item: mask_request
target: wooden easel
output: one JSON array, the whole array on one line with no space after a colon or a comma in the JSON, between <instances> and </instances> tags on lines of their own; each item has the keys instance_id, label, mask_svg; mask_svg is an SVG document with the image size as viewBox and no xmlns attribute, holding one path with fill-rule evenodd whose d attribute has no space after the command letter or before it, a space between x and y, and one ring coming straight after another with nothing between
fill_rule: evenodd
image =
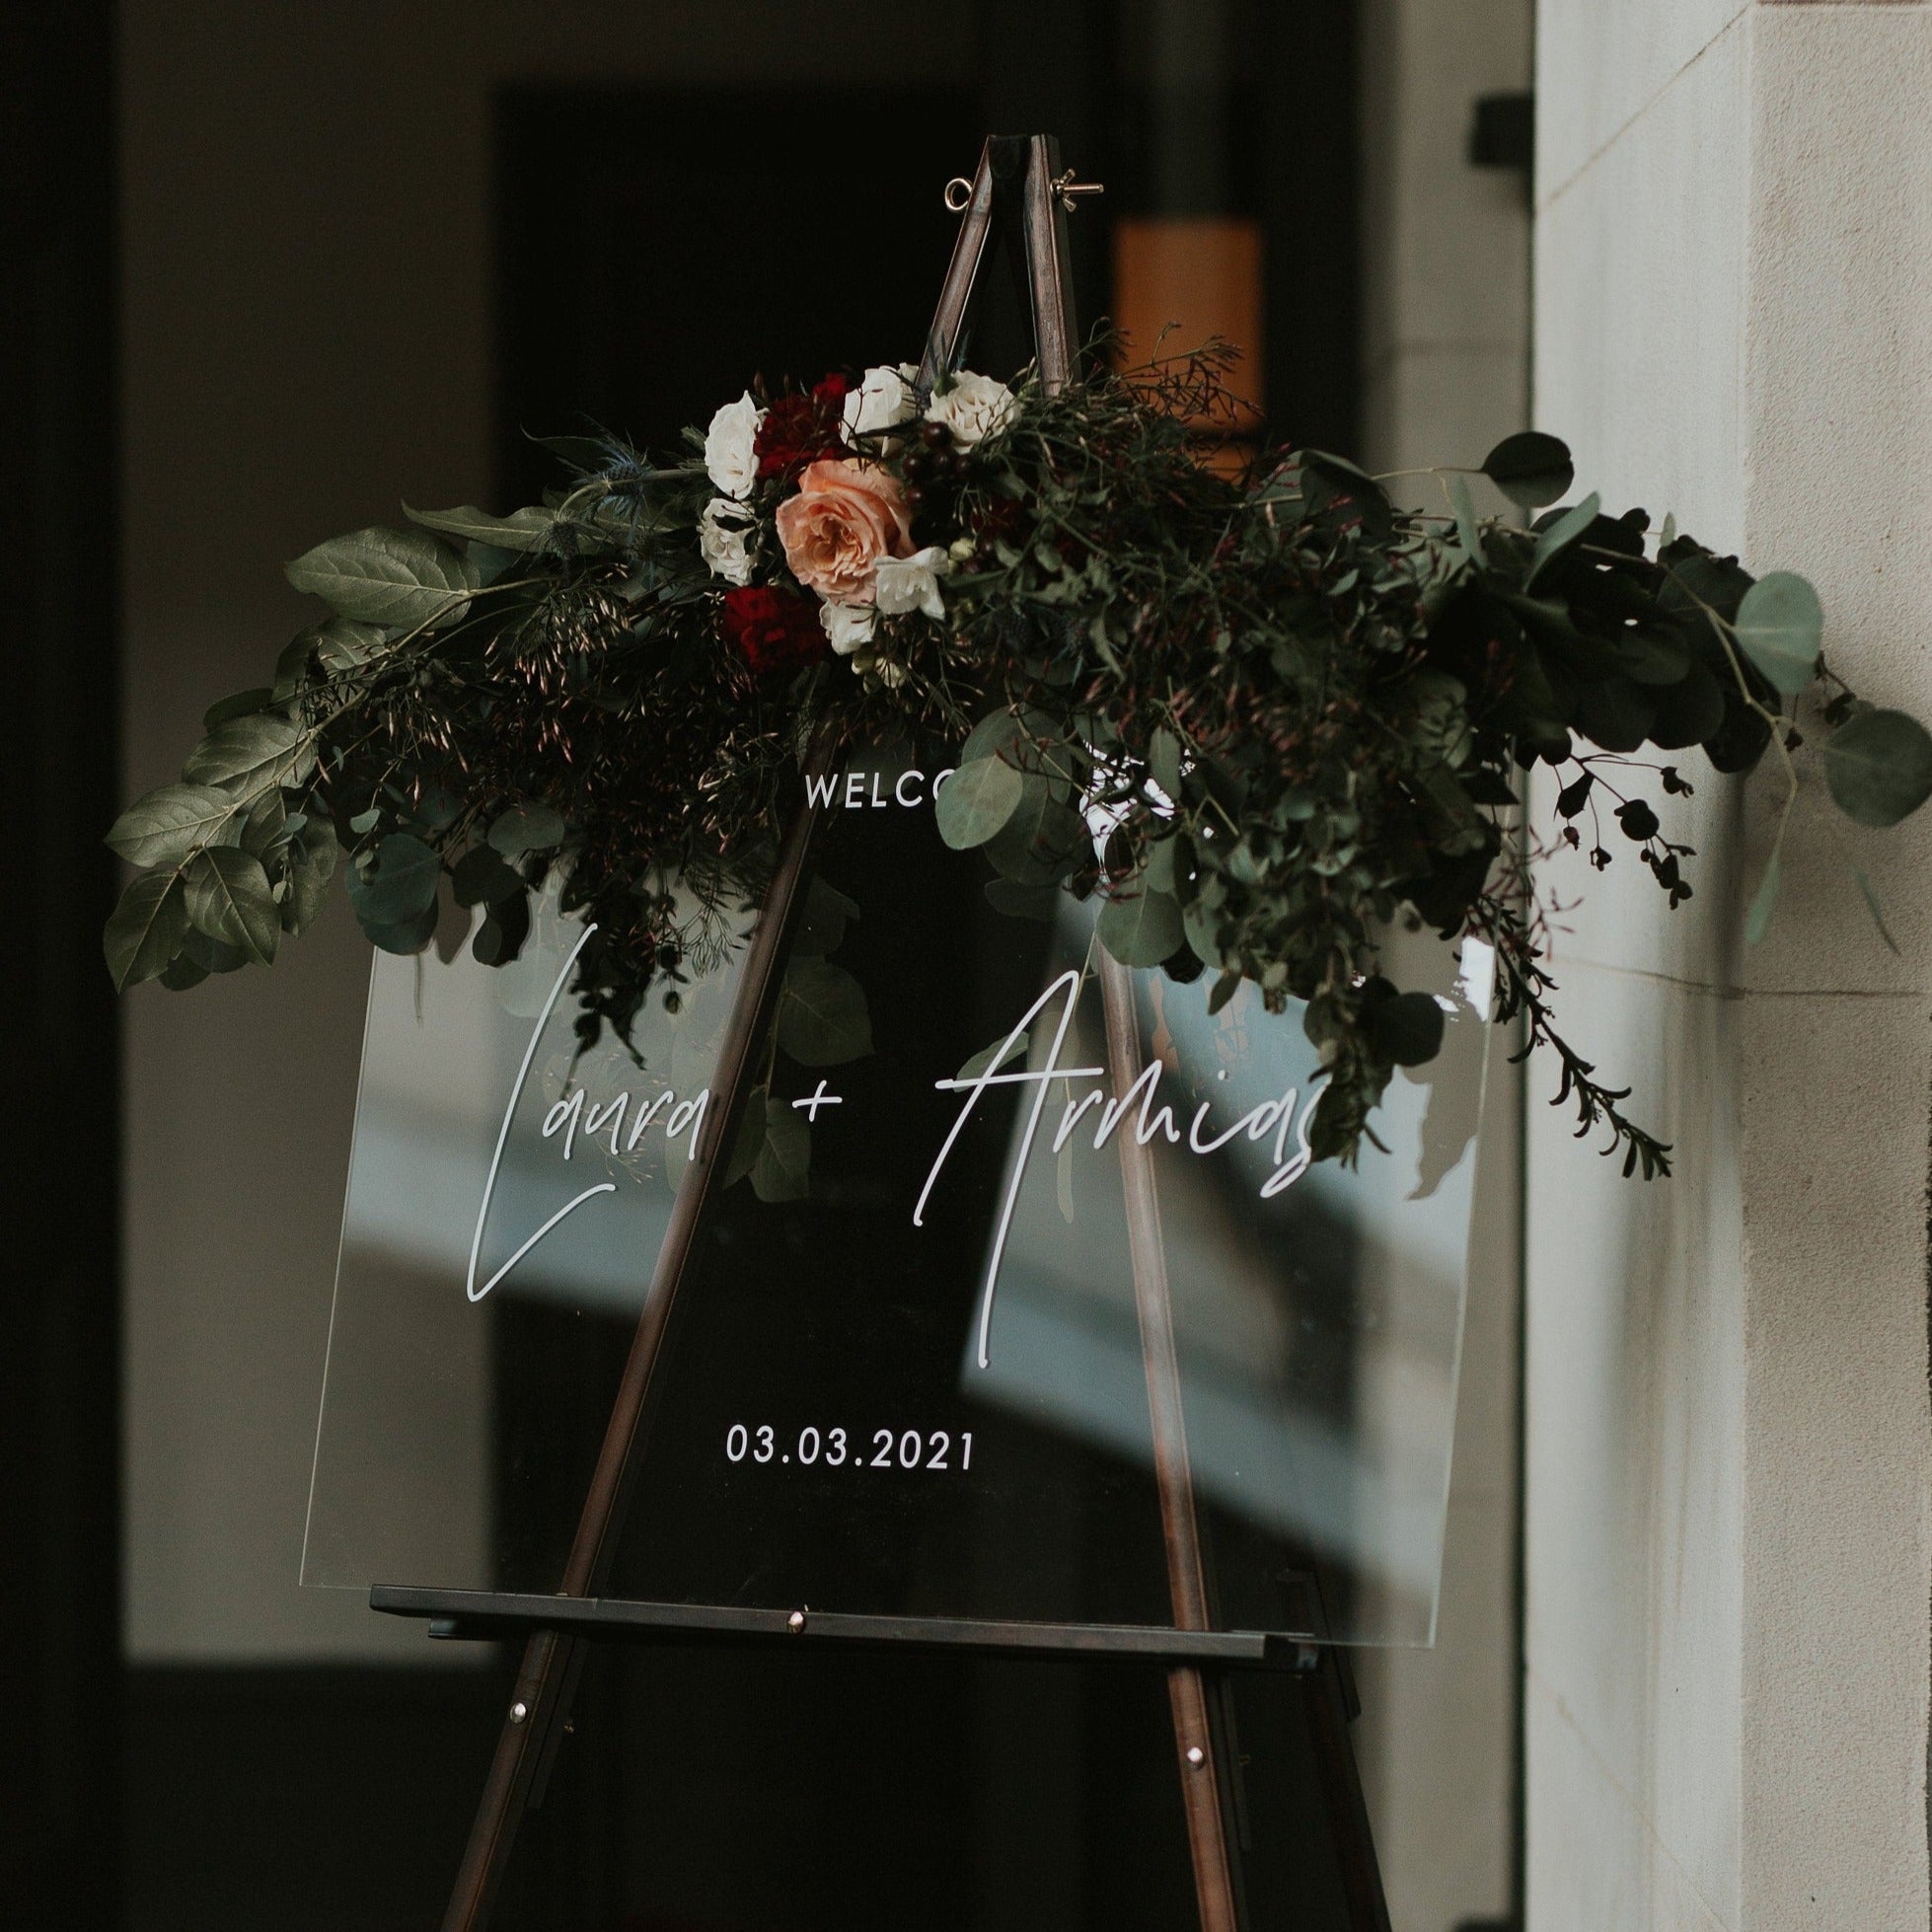
<instances>
[{"instance_id":1,"label":"wooden easel","mask_svg":"<svg viewBox=\"0 0 1932 1932\"><path fill-rule=\"evenodd\" d=\"M1334 1648L1264 1633L1215 1630L1196 1514L1152 1152L1129 1134L1121 1147L1131 1253L1173 1627L1021 1623L630 1602L602 1598L639 1459L640 1428L668 1324L733 1146L757 1051L771 1024L825 808L805 808L790 826L755 931L712 1077L713 1106L681 1181L557 1594L515 1595L377 1586L372 1608L429 1619L437 1636L526 1639L511 1700L443 1922L443 1932L484 1932L524 1812L539 1799L559 1746L588 1645L600 1637L911 1648L992 1656L1164 1664L1201 1932L1240 1932L1245 1923L1230 1817L1238 1766L1231 1762L1217 1686L1227 1669L1282 1669L1299 1673L1319 1766L1329 1832L1348 1898L1350 1932L1388 1932L1388 1916L1347 1728L1349 1691ZM1093 188L1063 172L1053 136L989 137L974 177L949 203L964 215L917 381L923 394L959 361L962 331L990 240L1006 245L1021 275L1041 381L1054 391L1075 380L1075 318L1067 267L1066 212ZM1098 964L1112 1079L1124 1093L1142 1072L1132 974L1102 952Z\"/></svg>"}]
</instances>

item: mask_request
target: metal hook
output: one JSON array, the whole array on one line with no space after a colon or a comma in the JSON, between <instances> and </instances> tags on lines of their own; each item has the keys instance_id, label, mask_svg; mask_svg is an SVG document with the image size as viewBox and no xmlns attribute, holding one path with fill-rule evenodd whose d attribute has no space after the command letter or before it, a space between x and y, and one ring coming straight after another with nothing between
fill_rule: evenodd
<instances>
[{"instance_id":1,"label":"metal hook","mask_svg":"<svg viewBox=\"0 0 1932 1932\"><path fill-rule=\"evenodd\" d=\"M963 212L969 204L973 193L973 182L967 178L955 177L947 183L943 191L943 201L948 210L957 213Z\"/></svg>"},{"instance_id":2,"label":"metal hook","mask_svg":"<svg viewBox=\"0 0 1932 1932\"><path fill-rule=\"evenodd\" d=\"M1098 195L1104 192L1104 186L1099 184L1085 184L1077 182L1075 169L1069 168L1052 182L1051 186L1064 210L1070 214L1077 211L1078 204L1077 197Z\"/></svg>"}]
</instances>

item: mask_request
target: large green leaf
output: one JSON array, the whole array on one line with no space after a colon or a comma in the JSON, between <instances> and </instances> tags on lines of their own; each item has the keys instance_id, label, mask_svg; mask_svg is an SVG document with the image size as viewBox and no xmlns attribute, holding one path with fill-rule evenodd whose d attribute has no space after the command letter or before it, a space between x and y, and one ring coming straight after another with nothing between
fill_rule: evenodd
<instances>
[{"instance_id":1,"label":"large green leaf","mask_svg":"<svg viewBox=\"0 0 1932 1932\"><path fill-rule=\"evenodd\" d=\"M514 859L528 853L552 850L561 843L567 830L563 817L550 804L540 802L510 808L495 819L487 833L487 844L505 857Z\"/></svg>"},{"instance_id":2,"label":"large green leaf","mask_svg":"<svg viewBox=\"0 0 1932 1932\"><path fill-rule=\"evenodd\" d=\"M1898 710L1870 708L1858 711L1825 742L1823 757L1828 786L1838 807L1859 824L1877 827L1894 825L1917 809L1932 792L1932 738L1917 720Z\"/></svg>"},{"instance_id":3,"label":"large green leaf","mask_svg":"<svg viewBox=\"0 0 1932 1932\"><path fill-rule=\"evenodd\" d=\"M250 798L271 785L297 785L313 766L313 733L278 713L264 712L230 719L216 727L188 756L182 775L187 783L222 786L244 799Z\"/></svg>"},{"instance_id":4,"label":"large green leaf","mask_svg":"<svg viewBox=\"0 0 1932 1932\"><path fill-rule=\"evenodd\" d=\"M446 511L420 511L405 504L405 512L417 524L440 533L509 551L526 552L542 549L555 525L556 511L538 506L521 507L506 518L496 518L468 504Z\"/></svg>"},{"instance_id":5,"label":"large green leaf","mask_svg":"<svg viewBox=\"0 0 1932 1932\"><path fill-rule=\"evenodd\" d=\"M987 844L1006 826L1021 803L1025 784L1019 772L996 755L963 764L939 789L934 804L935 821L943 842L953 850L967 850Z\"/></svg>"},{"instance_id":6,"label":"large green leaf","mask_svg":"<svg viewBox=\"0 0 1932 1932\"><path fill-rule=\"evenodd\" d=\"M423 530L398 531L375 527L323 543L286 566L287 577L296 589L321 595L342 617L379 626L414 628L455 619L467 606L467 593L478 586L477 571L460 553Z\"/></svg>"},{"instance_id":7,"label":"large green leaf","mask_svg":"<svg viewBox=\"0 0 1932 1932\"><path fill-rule=\"evenodd\" d=\"M1064 785L1030 774L1021 780L1021 799L1008 820L988 844L988 856L998 871L1018 884L1038 886L1055 884L1069 875L1091 849L1084 819L1067 798Z\"/></svg>"},{"instance_id":8,"label":"large green leaf","mask_svg":"<svg viewBox=\"0 0 1932 1932\"><path fill-rule=\"evenodd\" d=\"M1015 1035L1003 1036L971 1055L960 1067L955 1077L959 1081L972 1081L987 1073L997 1074L1029 1051L1029 1034L1024 1028Z\"/></svg>"},{"instance_id":9,"label":"large green leaf","mask_svg":"<svg viewBox=\"0 0 1932 1932\"><path fill-rule=\"evenodd\" d=\"M407 832L388 835L377 849L375 865L367 871L352 867L348 875L348 891L358 919L365 929L415 925L425 912L434 908L442 870L437 854L421 841Z\"/></svg>"},{"instance_id":10,"label":"large green leaf","mask_svg":"<svg viewBox=\"0 0 1932 1932\"><path fill-rule=\"evenodd\" d=\"M764 1141L750 1169L753 1189L761 1200L773 1203L804 1198L809 1194L810 1131L802 1113L784 1100L767 1099Z\"/></svg>"},{"instance_id":11,"label":"large green leaf","mask_svg":"<svg viewBox=\"0 0 1932 1932\"><path fill-rule=\"evenodd\" d=\"M520 894L526 886L523 878L492 846L483 844L474 847L457 862L452 873L452 891L457 905L467 908L499 903Z\"/></svg>"},{"instance_id":12,"label":"large green leaf","mask_svg":"<svg viewBox=\"0 0 1932 1932\"><path fill-rule=\"evenodd\" d=\"M104 936L104 953L116 990L122 991L165 972L186 938L188 924L183 881L177 872L148 872L130 882L109 920Z\"/></svg>"},{"instance_id":13,"label":"large green leaf","mask_svg":"<svg viewBox=\"0 0 1932 1932\"><path fill-rule=\"evenodd\" d=\"M803 1066L814 1067L837 1066L870 1053L873 1045L866 998L858 981L846 969L819 956L794 956L787 969L778 1013L779 1046Z\"/></svg>"},{"instance_id":14,"label":"large green leaf","mask_svg":"<svg viewBox=\"0 0 1932 1932\"><path fill-rule=\"evenodd\" d=\"M1560 500L1574 483L1574 467L1569 449L1559 438L1540 432L1524 431L1506 437L1489 452L1480 469L1510 498L1523 508L1535 508Z\"/></svg>"},{"instance_id":15,"label":"large green leaf","mask_svg":"<svg viewBox=\"0 0 1932 1932\"><path fill-rule=\"evenodd\" d=\"M189 863L185 874L187 917L194 927L209 937L241 949L260 964L272 962L281 930L280 916L262 863L251 854L230 846L204 849Z\"/></svg>"},{"instance_id":16,"label":"large green leaf","mask_svg":"<svg viewBox=\"0 0 1932 1932\"><path fill-rule=\"evenodd\" d=\"M1792 572L1772 572L1754 582L1742 599L1735 622L1736 636L1746 657L1782 695L1793 696L1805 689L1814 677L1821 645L1822 610L1816 591L1806 579Z\"/></svg>"},{"instance_id":17,"label":"large green leaf","mask_svg":"<svg viewBox=\"0 0 1932 1932\"><path fill-rule=\"evenodd\" d=\"M109 846L131 863L142 867L178 863L196 848L208 844L234 842L245 803L234 794L205 784L165 784L137 799L115 822L107 836Z\"/></svg>"},{"instance_id":18,"label":"large green leaf","mask_svg":"<svg viewBox=\"0 0 1932 1932\"><path fill-rule=\"evenodd\" d=\"M406 956L420 953L431 941L439 921L438 907L433 901L422 913L412 919L391 924L358 920L363 933L378 949L394 954Z\"/></svg>"},{"instance_id":19,"label":"large green leaf","mask_svg":"<svg viewBox=\"0 0 1932 1932\"><path fill-rule=\"evenodd\" d=\"M1593 492L1564 513L1538 535L1528 573L1524 581L1525 590L1532 588L1548 565L1589 530L1600 512L1600 498L1597 492Z\"/></svg>"},{"instance_id":20,"label":"large green leaf","mask_svg":"<svg viewBox=\"0 0 1932 1932\"><path fill-rule=\"evenodd\" d=\"M765 1144L766 1132L768 1088L761 1085L752 1089L746 1098L724 1176L724 1185L729 1186L749 1173Z\"/></svg>"},{"instance_id":21,"label":"large green leaf","mask_svg":"<svg viewBox=\"0 0 1932 1932\"><path fill-rule=\"evenodd\" d=\"M1185 943L1185 934L1180 907L1173 896L1142 887L1125 896L1108 899L1099 913L1096 931L1104 947L1120 962L1131 967L1152 967L1159 965Z\"/></svg>"},{"instance_id":22,"label":"large green leaf","mask_svg":"<svg viewBox=\"0 0 1932 1932\"><path fill-rule=\"evenodd\" d=\"M813 876L809 886L805 904L793 941L793 950L800 955L822 955L835 951L842 942L849 923L859 916L858 905L818 876Z\"/></svg>"},{"instance_id":23,"label":"large green leaf","mask_svg":"<svg viewBox=\"0 0 1932 1932\"><path fill-rule=\"evenodd\" d=\"M306 823L300 835L291 844L287 890L279 908L284 930L298 935L314 923L326 901L328 884L334 872L339 849L333 827L326 818L317 817Z\"/></svg>"}]
</instances>

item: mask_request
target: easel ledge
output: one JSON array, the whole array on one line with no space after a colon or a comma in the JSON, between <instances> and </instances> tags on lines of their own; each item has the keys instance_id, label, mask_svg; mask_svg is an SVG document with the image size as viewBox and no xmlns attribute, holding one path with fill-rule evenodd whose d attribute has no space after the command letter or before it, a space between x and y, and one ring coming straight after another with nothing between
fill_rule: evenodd
<instances>
[{"instance_id":1,"label":"easel ledge","mask_svg":"<svg viewBox=\"0 0 1932 1932\"><path fill-rule=\"evenodd\" d=\"M372 1610L428 1621L431 1638L477 1641L528 1636L539 1631L623 1641L753 1647L771 1644L851 1650L879 1647L1024 1660L1181 1665L1304 1673L1320 1669L1321 1651L1311 1635L1276 1632L1184 1630L1160 1626L933 1618L657 1602L605 1598L377 1586L369 1593Z\"/></svg>"}]
</instances>

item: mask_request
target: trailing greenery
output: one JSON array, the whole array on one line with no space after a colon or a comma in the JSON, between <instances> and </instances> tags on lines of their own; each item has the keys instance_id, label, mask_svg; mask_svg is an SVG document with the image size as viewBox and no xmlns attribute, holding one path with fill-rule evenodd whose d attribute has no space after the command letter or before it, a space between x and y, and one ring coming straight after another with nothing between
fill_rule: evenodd
<instances>
[{"instance_id":1,"label":"trailing greenery","mask_svg":"<svg viewBox=\"0 0 1932 1932\"><path fill-rule=\"evenodd\" d=\"M1384 977L1376 934L1403 920L1496 946L1503 1008L1557 1062L1561 1099L1644 1176L1668 1171L1668 1153L1556 1031L1543 923L1508 826L1534 764L1558 774L1558 836L1603 867L1619 855L1645 864L1672 908L1690 895L1689 849L1667 838L1648 792L1691 789L1668 755L1700 751L1719 775L1776 758L1796 795L1799 698L1821 700L1810 746L1835 804L1860 825L1893 825L1932 794L1932 740L1912 717L1861 704L1821 663L1820 601L1801 577L1751 574L1640 510L1606 514L1594 493L1561 510L1573 474L1564 445L1534 432L1506 439L1480 468L1533 522L1477 517L1461 472L1444 471L1441 514L1398 510L1380 483L1329 454L1274 451L1231 479L1196 462L1201 425L1234 417L1223 356L1205 352L1048 395L1026 382L970 437L928 417L839 428L843 382L764 407L792 438L729 500L700 453L658 464L612 436L554 442L567 476L541 503L499 519L466 507L327 542L288 568L330 611L282 651L271 683L215 705L181 777L128 808L109 842L139 868L106 933L116 985L156 978L175 990L274 954L313 922L336 873L369 939L395 953L426 946L445 901L483 910L473 950L491 965L515 957L546 880L598 928L579 960L580 1031L628 1033L640 1005L714 959L732 911L759 898L806 764L909 733L960 748L934 809L947 843L985 852L997 908L1043 915L1059 890L1099 899L1098 939L1127 965L1214 977L1213 1004L1249 978L1273 1007L1299 1000L1330 1077L1312 1125L1318 1156L1353 1158L1393 1071L1434 1057L1444 1025L1435 1002ZM863 608L870 630L842 661L821 630L853 611L819 607L776 519L810 460L854 459L905 508L930 592L911 609ZM861 1052L862 1012L841 989L824 1052ZM700 527L723 508L742 553L729 588ZM1778 885L1775 853L1746 923L1760 936ZM819 945L801 970L836 974Z\"/></svg>"}]
</instances>

